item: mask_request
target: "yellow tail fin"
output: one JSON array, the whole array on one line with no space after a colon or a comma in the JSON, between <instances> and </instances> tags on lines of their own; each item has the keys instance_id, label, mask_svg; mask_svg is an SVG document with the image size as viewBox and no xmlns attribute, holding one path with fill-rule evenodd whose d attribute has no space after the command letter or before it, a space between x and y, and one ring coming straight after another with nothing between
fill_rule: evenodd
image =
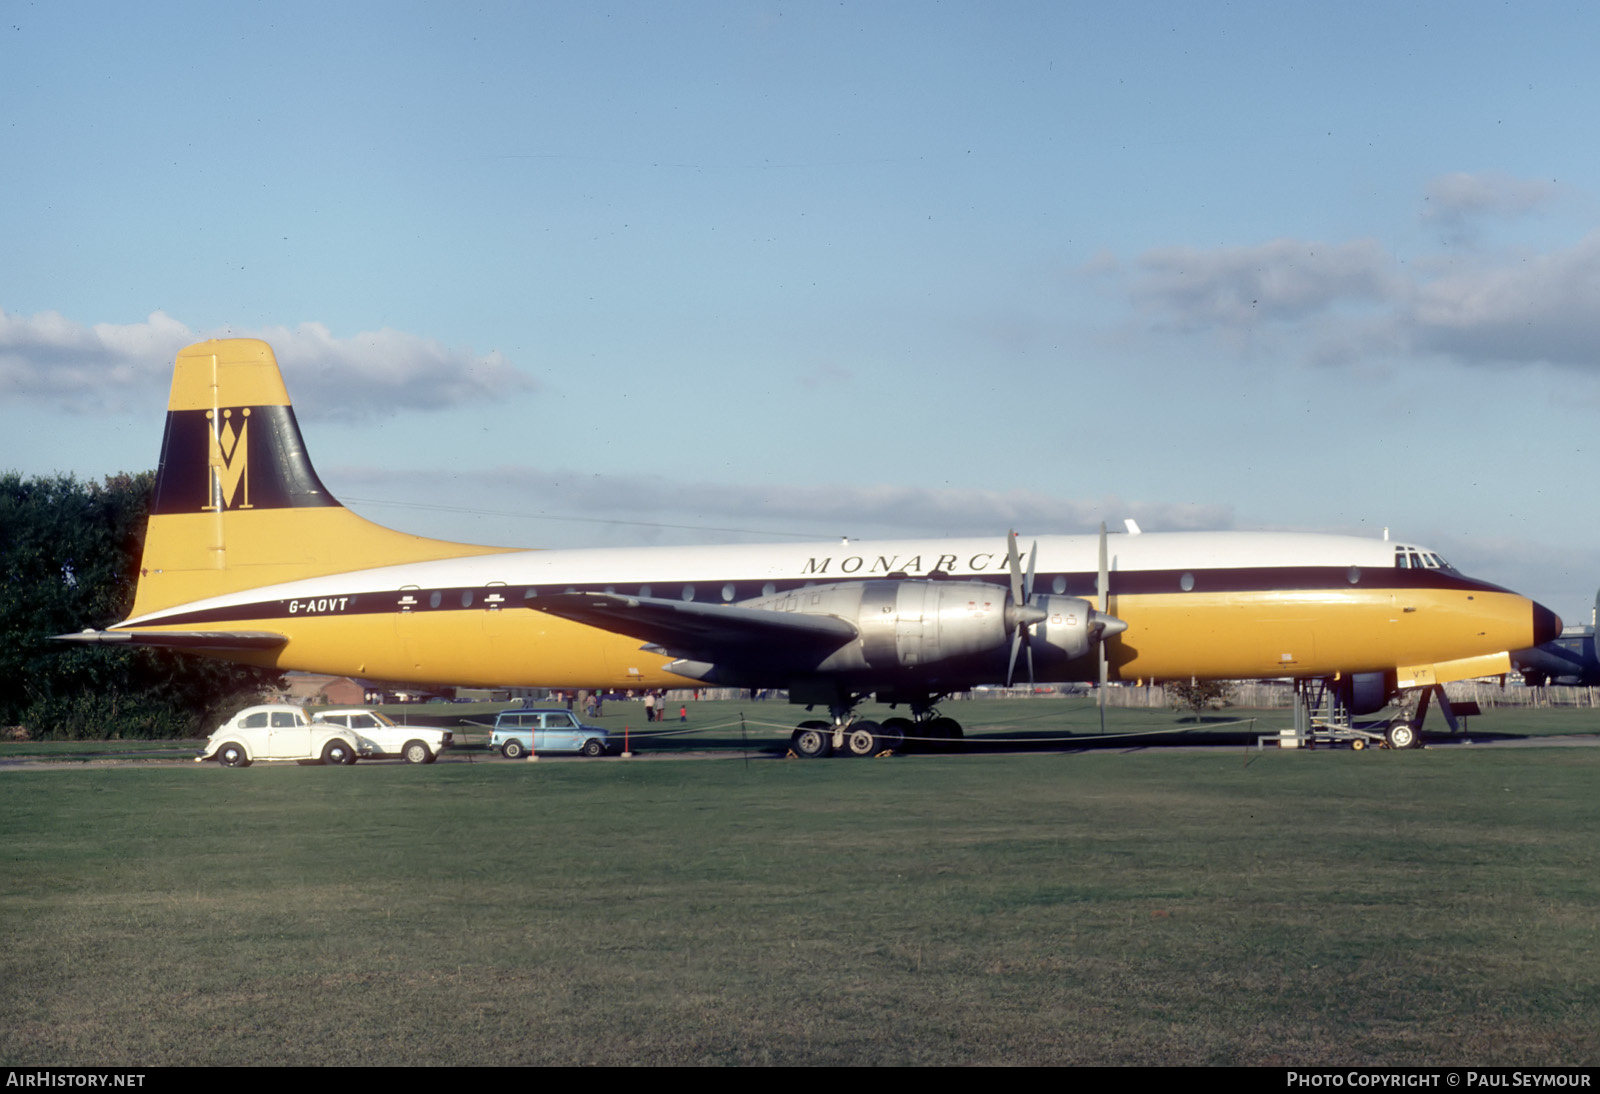
<instances>
[{"instance_id":1,"label":"yellow tail fin","mask_svg":"<svg viewBox=\"0 0 1600 1094\"><path fill-rule=\"evenodd\" d=\"M311 465L272 348L258 339L223 339L194 344L178 353L169 401L165 437L153 495L132 616L245 588L351 570L509 550L428 539L383 528L350 512L328 493Z\"/></svg>"}]
</instances>

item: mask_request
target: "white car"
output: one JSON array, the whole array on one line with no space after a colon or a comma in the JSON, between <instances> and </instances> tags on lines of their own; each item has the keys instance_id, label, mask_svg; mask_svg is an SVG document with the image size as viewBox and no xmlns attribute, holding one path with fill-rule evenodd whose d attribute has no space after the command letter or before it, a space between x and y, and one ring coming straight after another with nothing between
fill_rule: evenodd
<instances>
[{"instance_id":1,"label":"white car","mask_svg":"<svg viewBox=\"0 0 1600 1094\"><path fill-rule=\"evenodd\" d=\"M357 735L357 745L363 757L401 757L410 763L433 763L443 749L450 746L453 736L451 731L435 727L400 725L383 713L364 709L341 709L321 712L314 716L314 722L333 724L350 730Z\"/></svg>"},{"instance_id":2,"label":"white car","mask_svg":"<svg viewBox=\"0 0 1600 1094\"><path fill-rule=\"evenodd\" d=\"M217 728L209 737L196 762L214 759L228 767L245 767L258 760L317 760L325 764L340 765L354 763L359 755L358 736L348 728L334 724L313 722L300 707L278 704L255 706L244 709Z\"/></svg>"}]
</instances>

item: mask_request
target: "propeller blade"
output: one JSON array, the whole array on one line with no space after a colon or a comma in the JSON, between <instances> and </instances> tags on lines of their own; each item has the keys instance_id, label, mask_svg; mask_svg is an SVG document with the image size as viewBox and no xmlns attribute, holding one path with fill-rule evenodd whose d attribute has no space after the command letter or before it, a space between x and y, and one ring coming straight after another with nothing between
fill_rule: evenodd
<instances>
[{"instance_id":1,"label":"propeller blade","mask_svg":"<svg viewBox=\"0 0 1600 1094\"><path fill-rule=\"evenodd\" d=\"M1108 600L1109 588L1107 532L1106 525L1102 521L1099 530L1097 586L1098 608L1103 613L1108 613Z\"/></svg>"},{"instance_id":2,"label":"propeller blade","mask_svg":"<svg viewBox=\"0 0 1600 1094\"><path fill-rule=\"evenodd\" d=\"M1102 522L1099 529L1099 541L1097 583L1098 608L1103 617L1108 615L1109 584L1107 536L1106 524ZM1096 643L1099 674L1098 701L1101 735L1105 733L1106 690L1108 679L1108 662L1102 629L1101 641Z\"/></svg>"},{"instance_id":3,"label":"propeller blade","mask_svg":"<svg viewBox=\"0 0 1600 1094\"><path fill-rule=\"evenodd\" d=\"M1011 598L1008 607L1007 624L1013 628L1013 634L1005 686L1010 687L1014 680L1016 663L1031 625L1048 617L1046 612L1032 604L1034 578L1037 554L1037 540L1032 545L1025 576L1022 569L1016 534L1013 529L1007 535L1007 562L1010 575ZM1030 687L1035 683L1032 646L1027 643L1027 659Z\"/></svg>"},{"instance_id":4,"label":"propeller blade","mask_svg":"<svg viewBox=\"0 0 1600 1094\"><path fill-rule=\"evenodd\" d=\"M1024 581L1023 592L1028 604L1032 606L1037 553L1037 540L1031 546ZM1026 645L1030 691L1036 687L1033 652L1031 640ZM1024 624L1019 633L1027 628L1029 624ZM1029 634L1031 639L1031 630Z\"/></svg>"},{"instance_id":5,"label":"propeller blade","mask_svg":"<svg viewBox=\"0 0 1600 1094\"><path fill-rule=\"evenodd\" d=\"M1010 574L1011 591L1013 602L1019 606L1026 602L1024 592L1016 534L1014 530L1007 533L1007 561Z\"/></svg>"}]
</instances>

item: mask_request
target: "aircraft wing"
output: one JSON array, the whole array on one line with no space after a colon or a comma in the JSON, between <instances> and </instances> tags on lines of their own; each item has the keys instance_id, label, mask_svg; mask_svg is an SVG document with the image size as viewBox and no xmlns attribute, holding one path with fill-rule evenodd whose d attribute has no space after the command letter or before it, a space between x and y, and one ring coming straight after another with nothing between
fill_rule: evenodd
<instances>
[{"instance_id":1,"label":"aircraft wing","mask_svg":"<svg viewBox=\"0 0 1600 1094\"><path fill-rule=\"evenodd\" d=\"M763 660L776 648L826 653L858 637L857 626L836 616L792 613L717 604L607 594L573 592L538 598L528 603L533 609L613 632L644 639L679 657L698 656L723 660Z\"/></svg>"},{"instance_id":2,"label":"aircraft wing","mask_svg":"<svg viewBox=\"0 0 1600 1094\"><path fill-rule=\"evenodd\" d=\"M100 644L122 644L147 645L192 650L236 650L269 649L284 645L288 636L270 632L246 631L104 631L86 630L82 632L53 636L53 640Z\"/></svg>"}]
</instances>

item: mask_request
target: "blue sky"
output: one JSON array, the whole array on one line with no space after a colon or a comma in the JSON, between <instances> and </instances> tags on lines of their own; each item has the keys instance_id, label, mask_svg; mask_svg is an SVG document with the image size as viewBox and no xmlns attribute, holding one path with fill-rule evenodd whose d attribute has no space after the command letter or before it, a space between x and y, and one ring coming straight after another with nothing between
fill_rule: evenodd
<instances>
[{"instance_id":1,"label":"blue sky","mask_svg":"<svg viewBox=\"0 0 1600 1094\"><path fill-rule=\"evenodd\" d=\"M630 4L29 4L0 2L0 468L93 476L154 466L172 354L186 342L232 332L275 345L316 465L332 491L369 518L426 535L533 546L957 534L1070 532L1135 516L1146 529L1287 528L1405 537L1585 623L1600 579L1600 509L1592 500L1600 395L1600 167L1592 136L1600 10L1577 4L634 3Z\"/></svg>"}]
</instances>

